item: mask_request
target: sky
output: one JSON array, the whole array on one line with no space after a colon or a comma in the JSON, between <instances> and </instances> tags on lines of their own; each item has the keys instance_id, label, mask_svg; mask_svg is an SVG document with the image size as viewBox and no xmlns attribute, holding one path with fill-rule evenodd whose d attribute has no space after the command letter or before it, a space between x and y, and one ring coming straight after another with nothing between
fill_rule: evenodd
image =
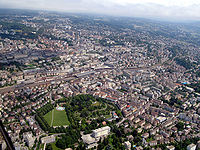
<instances>
[{"instance_id":1,"label":"sky","mask_svg":"<svg viewBox=\"0 0 200 150\"><path fill-rule=\"evenodd\" d=\"M192 20L196 20L200 21L200 0L0 0L0 8L13 8L41 10L50 10L66 12L90 13L91 13L112 15L115 16L120 16L137 17L154 19L171 20L177 21Z\"/></svg>"}]
</instances>

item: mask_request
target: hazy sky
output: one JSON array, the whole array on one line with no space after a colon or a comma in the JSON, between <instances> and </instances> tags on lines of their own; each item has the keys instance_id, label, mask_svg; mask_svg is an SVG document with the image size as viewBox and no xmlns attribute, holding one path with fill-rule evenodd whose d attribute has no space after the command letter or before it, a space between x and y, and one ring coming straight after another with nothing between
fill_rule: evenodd
<instances>
[{"instance_id":1,"label":"hazy sky","mask_svg":"<svg viewBox=\"0 0 200 150\"><path fill-rule=\"evenodd\" d=\"M180 20L200 20L200 0L0 0L0 8L21 8L32 9L51 10L71 12L97 13L121 16L129 16L138 17L163 19Z\"/></svg>"}]
</instances>

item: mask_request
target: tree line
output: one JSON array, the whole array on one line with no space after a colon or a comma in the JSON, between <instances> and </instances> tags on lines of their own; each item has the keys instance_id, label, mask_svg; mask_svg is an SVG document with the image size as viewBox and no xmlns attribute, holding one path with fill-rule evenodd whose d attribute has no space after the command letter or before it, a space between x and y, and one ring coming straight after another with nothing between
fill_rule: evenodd
<instances>
[{"instance_id":1,"label":"tree line","mask_svg":"<svg viewBox=\"0 0 200 150\"><path fill-rule=\"evenodd\" d=\"M37 110L35 117L35 118L40 126L44 131L49 131L51 127L50 126L46 120L45 120L43 116L55 108L54 107L51 103L49 103L47 104L41 108Z\"/></svg>"}]
</instances>

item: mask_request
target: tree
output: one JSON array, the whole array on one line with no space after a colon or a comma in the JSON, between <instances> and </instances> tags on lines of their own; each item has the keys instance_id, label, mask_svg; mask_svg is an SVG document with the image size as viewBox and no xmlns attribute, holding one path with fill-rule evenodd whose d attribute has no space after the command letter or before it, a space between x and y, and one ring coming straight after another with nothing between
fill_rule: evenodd
<instances>
[{"instance_id":1,"label":"tree","mask_svg":"<svg viewBox=\"0 0 200 150\"><path fill-rule=\"evenodd\" d=\"M50 145L52 144L47 144L46 148L44 149L47 150L53 150L52 146Z\"/></svg>"},{"instance_id":2,"label":"tree","mask_svg":"<svg viewBox=\"0 0 200 150\"><path fill-rule=\"evenodd\" d=\"M101 144L98 144L97 150L102 150L104 148L104 144L103 143L99 143Z\"/></svg>"},{"instance_id":3,"label":"tree","mask_svg":"<svg viewBox=\"0 0 200 150\"><path fill-rule=\"evenodd\" d=\"M65 141L63 139L59 139L56 143L56 145L58 148L65 149L66 147Z\"/></svg>"},{"instance_id":4,"label":"tree","mask_svg":"<svg viewBox=\"0 0 200 150\"><path fill-rule=\"evenodd\" d=\"M136 129L134 129L132 133L132 134L134 137L138 135L136 134L138 134Z\"/></svg>"},{"instance_id":5,"label":"tree","mask_svg":"<svg viewBox=\"0 0 200 150\"><path fill-rule=\"evenodd\" d=\"M79 142L79 144L76 150L82 150L86 149L86 147L84 143L83 142Z\"/></svg>"},{"instance_id":6,"label":"tree","mask_svg":"<svg viewBox=\"0 0 200 150\"><path fill-rule=\"evenodd\" d=\"M184 123L182 122L178 122L176 125L176 126L180 132L181 131L184 130Z\"/></svg>"}]
</instances>

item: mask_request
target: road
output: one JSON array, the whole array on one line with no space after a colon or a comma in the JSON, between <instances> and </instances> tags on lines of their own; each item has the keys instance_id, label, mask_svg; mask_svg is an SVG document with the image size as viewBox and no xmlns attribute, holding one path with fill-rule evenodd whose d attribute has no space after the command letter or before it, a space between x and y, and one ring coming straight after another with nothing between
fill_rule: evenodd
<instances>
[{"instance_id":1,"label":"road","mask_svg":"<svg viewBox=\"0 0 200 150\"><path fill-rule=\"evenodd\" d=\"M120 126L118 125L121 125L126 119L127 118L123 118L123 119L115 125L118 127Z\"/></svg>"},{"instance_id":2,"label":"road","mask_svg":"<svg viewBox=\"0 0 200 150\"><path fill-rule=\"evenodd\" d=\"M62 78L58 77L53 80L51 81L46 81L38 82L23 84L19 84L7 87L1 88L0 89L0 94L11 92L13 92L13 91L22 89L26 87L33 87L42 85L51 84L52 81L69 81L77 78L75 77L70 77L64 78L66 77Z\"/></svg>"},{"instance_id":3,"label":"road","mask_svg":"<svg viewBox=\"0 0 200 150\"><path fill-rule=\"evenodd\" d=\"M11 139L6 131L4 126L1 120L0 121L0 132L3 137L4 141L5 140L7 147L7 149L12 150L14 149L13 143L12 143Z\"/></svg>"},{"instance_id":4,"label":"road","mask_svg":"<svg viewBox=\"0 0 200 150\"><path fill-rule=\"evenodd\" d=\"M47 149L46 148L46 142L44 145L44 149L43 150Z\"/></svg>"}]
</instances>

